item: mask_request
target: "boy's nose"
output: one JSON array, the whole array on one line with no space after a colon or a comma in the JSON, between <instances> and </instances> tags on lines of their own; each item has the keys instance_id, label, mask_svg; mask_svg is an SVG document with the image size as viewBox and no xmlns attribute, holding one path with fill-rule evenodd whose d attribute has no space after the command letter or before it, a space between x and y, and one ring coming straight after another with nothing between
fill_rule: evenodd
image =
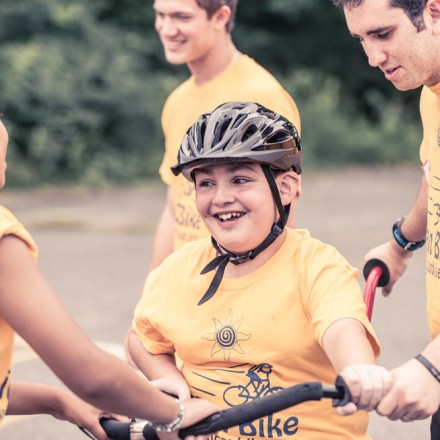
<instances>
[{"instance_id":1,"label":"boy's nose","mask_svg":"<svg viewBox=\"0 0 440 440\"><path fill-rule=\"evenodd\" d=\"M227 186L221 185L217 185L214 196L212 202L218 206L223 206L227 204L233 202L234 198L233 194Z\"/></svg>"}]
</instances>

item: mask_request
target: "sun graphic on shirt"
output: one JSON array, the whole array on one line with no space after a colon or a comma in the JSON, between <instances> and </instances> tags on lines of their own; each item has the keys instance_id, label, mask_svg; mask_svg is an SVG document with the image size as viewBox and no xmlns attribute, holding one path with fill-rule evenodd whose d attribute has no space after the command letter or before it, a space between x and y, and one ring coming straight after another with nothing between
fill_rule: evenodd
<instances>
[{"instance_id":1,"label":"sun graphic on shirt","mask_svg":"<svg viewBox=\"0 0 440 440\"><path fill-rule=\"evenodd\" d=\"M231 351L233 350L241 354L245 353L239 342L248 340L251 336L251 334L246 334L238 331L243 322L244 318L242 318L235 322L233 322L233 314L231 309L229 309L228 316L224 324L214 317L212 319L215 325L215 331L202 336L202 338L214 342L211 352L211 357L222 350L225 361L230 359Z\"/></svg>"}]
</instances>

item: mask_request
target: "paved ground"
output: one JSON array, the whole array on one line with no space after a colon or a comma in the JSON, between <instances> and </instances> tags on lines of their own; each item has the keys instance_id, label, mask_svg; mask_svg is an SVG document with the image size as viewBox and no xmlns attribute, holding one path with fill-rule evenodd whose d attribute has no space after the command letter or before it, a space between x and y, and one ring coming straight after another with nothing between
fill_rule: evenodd
<instances>
[{"instance_id":1,"label":"paved ground","mask_svg":"<svg viewBox=\"0 0 440 440\"><path fill-rule=\"evenodd\" d=\"M121 353L121 343L129 324L132 312L141 292L149 257L152 235L163 201L163 189L158 187L93 192L53 190L22 193L3 192L2 203L14 211L33 234L41 250L40 267L67 307L94 340L116 354ZM395 219L406 212L416 195L420 177L416 166L412 168L384 169L351 169L344 172L306 175L303 180L303 196L298 206L297 226L310 229L313 235L338 247L353 265L361 268L366 250L390 237L391 226ZM412 265L389 299L377 294L373 322L384 349L379 363L391 368L415 355L428 340L424 304L423 249L414 256ZM35 440L73 440L87 438L77 429L47 416L28 418L10 418L1 434L2 440L21 440L29 437ZM405 424L373 416L370 427L371 436L377 440L401 439L406 440L418 440L428 438L428 422ZM17 378L58 383L46 368L22 342L18 341L14 373Z\"/></svg>"}]
</instances>

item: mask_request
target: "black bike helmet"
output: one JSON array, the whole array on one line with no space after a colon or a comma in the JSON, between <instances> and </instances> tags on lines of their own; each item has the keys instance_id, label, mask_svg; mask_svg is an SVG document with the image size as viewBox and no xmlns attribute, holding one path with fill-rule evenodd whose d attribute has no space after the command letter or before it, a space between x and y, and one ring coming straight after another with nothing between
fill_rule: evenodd
<instances>
[{"instance_id":1,"label":"black bike helmet","mask_svg":"<svg viewBox=\"0 0 440 440\"><path fill-rule=\"evenodd\" d=\"M183 139L178 155L178 164L171 168L176 177L180 172L189 180L194 181L194 172L199 168L219 163L236 162L260 163L269 185L280 216L277 222L272 227L266 238L255 248L243 254L235 254L227 249L221 248L212 236L212 242L219 255L215 258L202 270L201 275L216 269L216 273L207 291L198 304L202 304L211 298L217 290L223 277L225 268L228 263L239 264L253 259L274 242L284 229L290 212L290 205L283 206L272 170L293 170L300 175L302 171L302 147L296 128L284 117L256 103L246 102L229 102L221 105L211 112L202 115L189 129Z\"/></svg>"},{"instance_id":2,"label":"black bike helmet","mask_svg":"<svg viewBox=\"0 0 440 440\"><path fill-rule=\"evenodd\" d=\"M230 102L221 105L211 112L202 115L189 129L183 139L178 155L178 164L171 168L176 177L180 172L189 180L193 180L193 171L199 167L210 163L235 161L259 162L275 169L286 170L292 168L300 175L302 170L302 150L300 141L296 128L284 117L256 103L244 102Z\"/></svg>"}]
</instances>

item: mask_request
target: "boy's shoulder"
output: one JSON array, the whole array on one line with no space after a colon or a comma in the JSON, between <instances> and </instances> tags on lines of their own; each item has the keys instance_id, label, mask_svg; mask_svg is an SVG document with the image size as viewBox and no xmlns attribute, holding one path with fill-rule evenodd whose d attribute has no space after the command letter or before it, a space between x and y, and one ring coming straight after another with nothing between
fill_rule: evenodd
<instances>
[{"instance_id":1,"label":"boy's shoulder","mask_svg":"<svg viewBox=\"0 0 440 440\"><path fill-rule=\"evenodd\" d=\"M309 230L303 229L292 229L288 228L288 238L291 242L296 244L302 257L308 254L315 256L322 256L326 258L331 255L334 256L338 256L342 257L341 253L337 250L335 246L312 236Z\"/></svg>"}]
</instances>

